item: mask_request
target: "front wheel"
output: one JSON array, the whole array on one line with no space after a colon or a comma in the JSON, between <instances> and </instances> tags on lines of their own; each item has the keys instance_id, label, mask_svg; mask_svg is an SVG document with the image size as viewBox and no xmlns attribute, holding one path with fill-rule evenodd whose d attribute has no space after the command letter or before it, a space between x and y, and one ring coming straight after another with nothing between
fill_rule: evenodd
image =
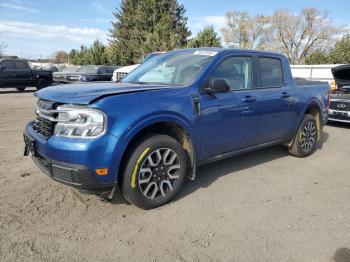
<instances>
[{"instance_id":1,"label":"front wheel","mask_svg":"<svg viewBox=\"0 0 350 262\"><path fill-rule=\"evenodd\" d=\"M171 137L166 135L155 135L148 138L135 147L128 161L123 174L122 191L125 198L130 202L143 209L149 209L161 206L169 202L178 192L182 185L186 175L187 165L186 154L178 141Z\"/></svg>"},{"instance_id":2,"label":"front wheel","mask_svg":"<svg viewBox=\"0 0 350 262\"><path fill-rule=\"evenodd\" d=\"M23 92L25 89L25 87L17 87L17 89L16 87L17 91Z\"/></svg>"},{"instance_id":3,"label":"front wheel","mask_svg":"<svg viewBox=\"0 0 350 262\"><path fill-rule=\"evenodd\" d=\"M318 139L318 134L316 120L314 116L309 114L306 114L299 128L292 144L288 149L289 153L294 156L299 157L306 157L310 155L315 151Z\"/></svg>"},{"instance_id":4,"label":"front wheel","mask_svg":"<svg viewBox=\"0 0 350 262\"><path fill-rule=\"evenodd\" d=\"M38 91L39 90L43 88L48 86L49 85L47 80L43 78L39 78L37 81L36 87Z\"/></svg>"}]
</instances>

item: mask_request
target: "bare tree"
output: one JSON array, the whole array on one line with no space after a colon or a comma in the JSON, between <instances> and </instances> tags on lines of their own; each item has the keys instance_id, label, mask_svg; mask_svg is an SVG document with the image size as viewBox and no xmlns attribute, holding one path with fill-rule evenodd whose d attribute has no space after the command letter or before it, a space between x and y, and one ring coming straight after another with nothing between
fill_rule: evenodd
<instances>
[{"instance_id":1,"label":"bare tree","mask_svg":"<svg viewBox=\"0 0 350 262\"><path fill-rule=\"evenodd\" d=\"M58 63L67 63L68 61L68 53L64 51L58 51L55 55L55 62Z\"/></svg>"},{"instance_id":2,"label":"bare tree","mask_svg":"<svg viewBox=\"0 0 350 262\"><path fill-rule=\"evenodd\" d=\"M269 18L263 15L259 15L251 17L246 11L231 11L226 14L226 27L222 28L221 31L223 35L224 41L228 46L231 46L243 48L255 48L264 49L267 41L271 32L269 24Z\"/></svg>"},{"instance_id":3,"label":"bare tree","mask_svg":"<svg viewBox=\"0 0 350 262\"><path fill-rule=\"evenodd\" d=\"M297 15L291 13L287 10L277 10L271 17L271 22L274 39L279 44L281 49L287 56L291 63L298 63L303 62L306 56L313 50L328 47L339 34L346 32L345 28L342 26L335 26L326 12L322 12L314 8L305 8Z\"/></svg>"}]
</instances>

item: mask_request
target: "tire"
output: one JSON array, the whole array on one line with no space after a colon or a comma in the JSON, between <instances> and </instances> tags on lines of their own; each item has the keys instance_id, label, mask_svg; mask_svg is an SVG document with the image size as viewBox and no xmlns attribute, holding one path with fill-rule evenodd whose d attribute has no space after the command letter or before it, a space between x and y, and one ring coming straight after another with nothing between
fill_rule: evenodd
<instances>
[{"instance_id":1,"label":"tire","mask_svg":"<svg viewBox=\"0 0 350 262\"><path fill-rule=\"evenodd\" d=\"M306 157L312 154L315 150L317 145L318 139L318 134L316 120L314 116L309 114L306 114L303 119L293 141L293 144L288 148L289 154L290 154L297 157L302 157L300 158Z\"/></svg>"},{"instance_id":2,"label":"tire","mask_svg":"<svg viewBox=\"0 0 350 262\"><path fill-rule=\"evenodd\" d=\"M36 89L39 90L48 86L48 82L47 80L43 78L40 78L37 80Z\"/></svg>"},{"instance_id":3,"label":"tire","mask_svg":"<svg viewBox=\"0 0 350 262\"><path fill-rule=\"evenodd\" d=\"M123 172L122 183L122 192L125 199L140 208L145 209L152 209L163 205L171 201L179 191L185 178L187 169L187 161L185 152L178 141L167 135L153 135L139 143L132 151Z\"/></svg>"},{"instance_id":4,"label":"tire","mask_svg":"<svg viewBox=\"0 0 350 262\"><path fill-rule=\"evenodd\" d=\"M25 89L25 87L17 87L17 89L16 87L17 91L23 92Z\"/></svg>"}]
</instances>

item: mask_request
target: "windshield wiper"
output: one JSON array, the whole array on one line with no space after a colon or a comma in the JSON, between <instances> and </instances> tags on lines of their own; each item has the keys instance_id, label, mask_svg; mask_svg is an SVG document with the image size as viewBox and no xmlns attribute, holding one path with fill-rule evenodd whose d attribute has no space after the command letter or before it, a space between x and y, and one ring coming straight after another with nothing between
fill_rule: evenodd
<instances>
[{"instance_id":1,"label":"windshield wiper","mask_svg":"<svg viewBox=\"0 0 350 262\"><path fill-rule=\"evenodd\" d=\"M137 84L149 84L146 82L135 81L132 81L128 82L122 82L120 83L124 83Z\"/></svg>"}]
</instances>

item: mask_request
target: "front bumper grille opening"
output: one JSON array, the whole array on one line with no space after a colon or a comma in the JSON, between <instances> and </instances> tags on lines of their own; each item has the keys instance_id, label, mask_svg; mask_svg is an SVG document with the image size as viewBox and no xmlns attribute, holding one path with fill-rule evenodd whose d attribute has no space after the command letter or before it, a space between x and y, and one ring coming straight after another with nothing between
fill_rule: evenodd
<instances>
[{"instance_id":1,"label":"front bumper grille opening","mask_svg":"<svg viewBox=\"0 0 350 262\"><path fill-rule=\"evenodd\" d=\"M330 109L341 111L350 111L350 102L333 101L331 101L330 104Z\"/></svg>"}]
</instances>

